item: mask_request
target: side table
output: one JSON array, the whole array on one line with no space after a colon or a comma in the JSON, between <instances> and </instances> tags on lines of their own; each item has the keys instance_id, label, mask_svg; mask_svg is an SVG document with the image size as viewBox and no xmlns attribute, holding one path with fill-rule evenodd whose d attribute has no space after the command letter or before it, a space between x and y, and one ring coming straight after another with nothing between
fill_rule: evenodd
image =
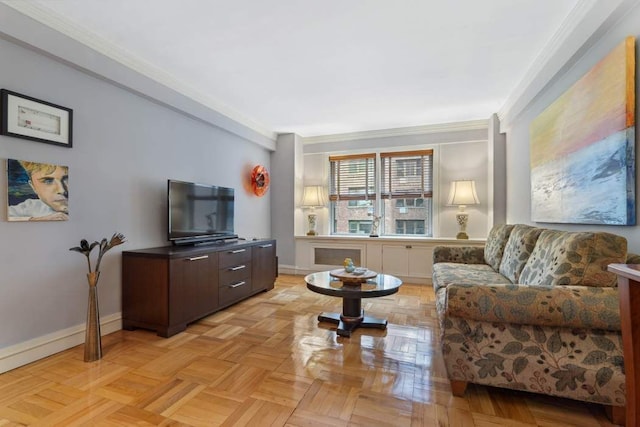
<instances>
[{"instance_id":1,"label":"side table","mask_svg":"<svg viewBox=\"0 0 640 427\"><path fill-rule=\"evenodd\" d=\"M618 275L618 280L621 326L623 346L625 377L626 397L625 426L638 426L640 422L638 411L640 407L640 396L638 388L640 384L640 309L640 265L622 264L610 264L607 270Z\"/></svg>"}]
</instances>

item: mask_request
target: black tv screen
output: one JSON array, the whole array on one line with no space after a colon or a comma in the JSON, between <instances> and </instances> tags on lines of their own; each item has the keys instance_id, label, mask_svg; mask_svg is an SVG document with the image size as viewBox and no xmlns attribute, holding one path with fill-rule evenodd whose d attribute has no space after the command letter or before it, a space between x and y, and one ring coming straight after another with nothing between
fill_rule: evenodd
<instances>
[{"instance_id":1,"label":"black tv screen","mask_svg":"<svg viewBox=\"0 0 640 427\"><path fill-rule=\"evenodd\" d=\"M175 244L193 244L237 237L234 232L234 189L230 188L210 185L168 180L168 238Z\"/></svg>"}]
</instances>

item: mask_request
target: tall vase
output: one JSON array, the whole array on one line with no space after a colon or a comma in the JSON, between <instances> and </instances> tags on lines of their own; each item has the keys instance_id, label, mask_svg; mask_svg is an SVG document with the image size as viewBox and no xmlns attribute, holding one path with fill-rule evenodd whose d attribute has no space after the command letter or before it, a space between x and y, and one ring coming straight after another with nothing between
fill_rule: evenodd
<instances>
[{"instance_id":1,"label":"tall vase","mask_svg":"<svg viewBox=\"0 0 640 427\"><path fill-rule=\"evenodd\" d=\"M87 274L89 286L89 292L85 339L84 356L84 362L91 362L101 359L102 355L101 341L100 324L98 304L97 285L100 272L91 272Z\"/></svg>"}]
</instances>

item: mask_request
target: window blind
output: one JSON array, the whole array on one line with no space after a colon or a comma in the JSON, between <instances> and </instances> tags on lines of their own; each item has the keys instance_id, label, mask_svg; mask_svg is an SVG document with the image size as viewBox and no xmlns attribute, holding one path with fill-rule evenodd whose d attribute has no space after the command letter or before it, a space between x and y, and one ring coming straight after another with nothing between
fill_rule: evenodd
<instances>
[{"instance_id":1,"label":"window blind","mask_svg":"<svg viewBox=\"0 0 640 427\"><path fill-rule=\"evenodd\" d=\"M390 199L407 198L431 198L433 194L433 183L432 179L433 171L433 150L419 150L415 151L381 153L381 197Z\"/></svg>"},{"instance_id":2,"label":"window blind","mask_svg":"<svg viewBox=\"0 0 640 427\"><path fill-rule=\"evenodd\" d=\"M329 199L332 201L347 200L372 200L376 198L375 182L376 178L375 153L369 154L350 155L340 156L330 156L330 184Z\"/></svg>"}]
</instances>

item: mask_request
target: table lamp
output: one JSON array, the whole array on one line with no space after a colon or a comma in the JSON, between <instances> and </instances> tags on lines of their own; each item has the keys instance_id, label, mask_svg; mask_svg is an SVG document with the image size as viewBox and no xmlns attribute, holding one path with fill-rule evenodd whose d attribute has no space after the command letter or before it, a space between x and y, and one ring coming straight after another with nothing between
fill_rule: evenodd
<instances>
[{"instance_id":1,"label":"table lamp","mask_svg":"<svg viewBox=\"0 0 640 427\"><path fill-rule=\"evenodd\" d=\"M315 212L315 208L325 206L324 190L322 186L316 185L314 186L305 186L304 189L302 201L300 207L305 208L310 210L308 214L308 223L309 229L306 235L313 236L317 235L317 216Z\"/></svg>"},{"instance_id":2,"label":"table lamp","mask_svg":"<svg viewBox=\"0 0 640 427\"><path fill-rule=\"evenodd\" d=\"M465 210L467 205L480 204L476 191L475 181L471 180L459 180L452 182L448 200L448 205L454 206L458 206L459 210L456 215L456 218L460 228L460 230L455 238L459 239L468 239L469 237L466 232L466 227L469 215Z\"/></svg>"}]
</instances>

